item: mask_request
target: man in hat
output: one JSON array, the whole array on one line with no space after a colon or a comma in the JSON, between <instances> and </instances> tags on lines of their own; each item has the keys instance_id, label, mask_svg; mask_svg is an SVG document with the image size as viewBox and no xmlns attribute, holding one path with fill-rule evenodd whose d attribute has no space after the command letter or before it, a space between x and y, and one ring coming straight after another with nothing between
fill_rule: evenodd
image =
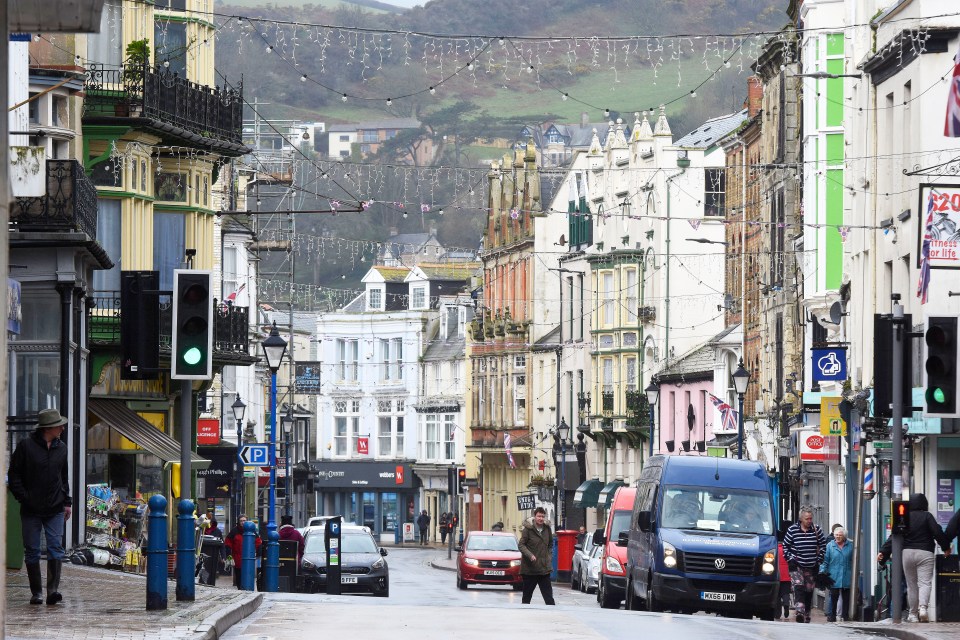
<instances>
[{"instance_id":1,"label":"man in hat","mask_svg":"<svg viewBox=\"0 0 960 640\"><path fill-rule=\"evenodd\" d=\"M8 475L9 489L20 504L25 557L31 592L30 604L43 604L43 592L40 565L40 533L45 533L48 558L47 573L47 605L54 605L62 600L59 588L63 551L63 536L65 525L71 514L71 500L68 481L68 456L66 444L59 439L68 421L55 409L47 409L39 412L37 428L25 439L19 443L12 457Z\"/></svg>"}]
</instances>

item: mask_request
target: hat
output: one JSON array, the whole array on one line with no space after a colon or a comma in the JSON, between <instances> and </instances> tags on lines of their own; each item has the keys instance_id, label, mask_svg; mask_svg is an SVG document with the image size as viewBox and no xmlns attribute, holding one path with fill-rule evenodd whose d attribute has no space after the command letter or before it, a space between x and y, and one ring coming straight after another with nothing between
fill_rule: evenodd
<instances>
[{"instance_id":1,"label":"hat","mask_svg":"<svg viewBox=\"0 0 960 640\"><path fill-rule=\"evenodd\" d=\"M62 417L57 409L46 409L39 412L38 417L38 428L50 428L54 427L65 426L68 422L67 418Z\"/></svg>"}]
</instances>

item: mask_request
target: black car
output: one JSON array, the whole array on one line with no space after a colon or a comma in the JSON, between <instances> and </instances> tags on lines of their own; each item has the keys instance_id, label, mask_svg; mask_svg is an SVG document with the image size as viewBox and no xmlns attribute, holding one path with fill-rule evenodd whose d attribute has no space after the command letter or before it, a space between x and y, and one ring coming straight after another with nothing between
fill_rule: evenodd
<instances>
[{"instance_id":1,"label":"black car","mask_svg":"<svg viewBox=\"0 0 960 640\"><path fill-rule=\"evenodd\" d=\"M389 572L386 560L387 550L378 546L369 528L357 526L344 526L341 531L341 593L370 593L379 597L389 597ZM301 564L301 573L304 590L308 592L325 591L327 578L326 561L326 551L323 531L314 529L307 534L305 541L305 548Z\"/></svg>"}]
</instances>

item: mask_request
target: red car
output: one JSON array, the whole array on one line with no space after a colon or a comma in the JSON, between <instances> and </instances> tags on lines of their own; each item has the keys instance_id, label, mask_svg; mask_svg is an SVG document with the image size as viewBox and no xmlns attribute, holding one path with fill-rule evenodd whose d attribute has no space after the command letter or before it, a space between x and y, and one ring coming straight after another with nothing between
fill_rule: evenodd
<instances>
[{"instance_id":1,"label":"red car","mask_svg":"<svg viewBox=\"0 0 960 640\"><path fill-rule=\"evenodd\" d=\"M457 585L459 589L466 590L469 584L511 585L514 590L522 590L522 579L520 573L521 556L516 538L512 533L502 532L473 531L468 533L462 547L457 547L458 556L457 571Z\"/></svg>"}]
</instances>

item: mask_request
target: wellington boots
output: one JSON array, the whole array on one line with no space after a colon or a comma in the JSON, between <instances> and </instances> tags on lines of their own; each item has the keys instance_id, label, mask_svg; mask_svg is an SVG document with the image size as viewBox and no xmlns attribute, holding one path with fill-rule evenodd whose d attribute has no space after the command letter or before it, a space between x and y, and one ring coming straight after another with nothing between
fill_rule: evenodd
<instances>
[{"instance_id":1,"label":"wellington boots","mask_svg":"<svg viewBox=\"0 0 960 640\"><path fill-rule=\"evenodd\" d=\"M43 587L41 569L39 563L28 563L26 565L31 594L30 604L38 605L43 603Z\"/></svg>"},{"instance_id":2,"label":"wellington boots","mask_svg":"<svg viewBox=\"0 0 960 640\"><path fill-rule=\"evenodd\" d=\"M46 605L54 605L63 600L62 596L59 592L59 587L61 572L62 560L48 560L47 579L47 592Z\"/></svg>"}]
</instances>

